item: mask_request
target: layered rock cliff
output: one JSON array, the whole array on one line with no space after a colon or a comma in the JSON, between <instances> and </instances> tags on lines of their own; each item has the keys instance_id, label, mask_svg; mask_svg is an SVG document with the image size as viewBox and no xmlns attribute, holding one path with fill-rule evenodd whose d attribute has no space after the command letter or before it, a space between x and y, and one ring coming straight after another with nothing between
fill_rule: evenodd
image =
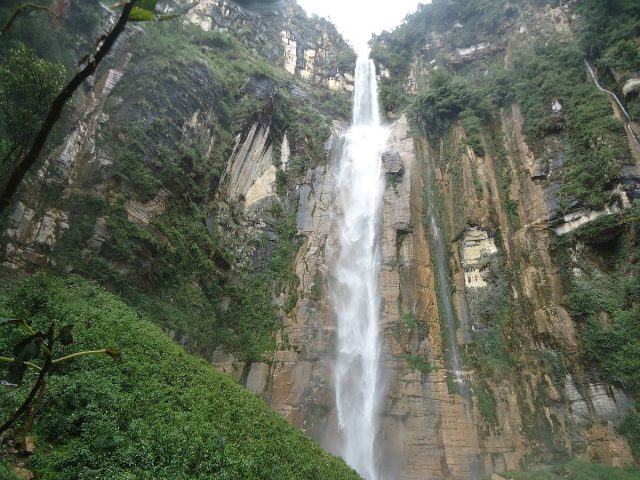
<instances>
[{"instance_id":1,"label":"layered rock cliff","mask_svg":"<svg viewBox=\"0 0 640 480\"><path fill-rule=\"evenodd\" d=\"M353 52L327 21L309 19L294 2L280 2L271 9L257 11L224 1L204 1L169 23L130 25L101 70L76 100L65 121L64 142L54 146L36 175L31 177L5 220L2 263L4 275L22 275L42 269L80 273L109 287L161 324L183 346L208 358L222 345L243 359L254 360L270 349L282 316L271 307L274 301L284 307L297 280L290 270L298 245L294 222L299 186L309 168L326 162L324 144L330 136L333 121L349 116ZM109 28L115 20L95 3L93 12L103 23L91 29ZM160 7L164 12L182 11L183 2L170 2ZM15 32L17 42L30 31L26 28ZM52 34L69 35L65 23ZM60 5L62 18L71 11Z\"/></svg>"},{"instance_id":2,"label":"layered rock cliff","mask_svg":"<svg viewBox=\"0 0 640 480\"><path fill-rule=\"evenodd\" d=\"M578 229L607 217L617 226L622 211L630 208L638 187L638 151L632 124L626 131L618 102L602 93L598 100L606 102L598 113L607 122L621 118L610 141L605 130L590 134L602 142L611 141L622 152L608 182L579 185L580 168L571 157L581 153L572 140L572 116L598 94L585 66L560 73L555 82L567 81L582 97L571 97L544 77L544 48L555 42L569 51L585 19L573 2L560 7L502 2L483 10L472 1L468 12L450 2L435 2L408 19L403 26L374 40L374 54L382 74L383 99L392 118L407 105L414 124L414 143L408 146L414 157L412 189L404 203L413 214L408 236L400 227L397 255L389 260L399 274L399 288L385 294L385 322L401 320L387 336L387 342L406 357L396 360L387 414L392 426L384 429L405 452L401 478L473 478L496 471L520 469L576 457L617 465L635 464L629 443L636 440L626 427L633 415L634 383L602 373L592 349L609 347L590 344L593 332L577 314L574 285L584 278L597 278L601 271L635 281L632 272L620 272L617 262L626 263L633 248L633 229L615 228L619 243L589 239ZM517 76L533 60L541 70L526 72L546 91L540 97ZM560 127L548 126L531 135L538 114L544 123L567 122ZM447 322L447 303L455 307L455 326ZM500 91L508 82L522 82L513 93ZM600 321L611 322L613 314L601 310ZM443 238L447 259L443 262L438 248ZM457 348L464 370L455 372ZM598 201L583 194L585 188L595 195L602 188Z\"/></svg>"}]
</instances>

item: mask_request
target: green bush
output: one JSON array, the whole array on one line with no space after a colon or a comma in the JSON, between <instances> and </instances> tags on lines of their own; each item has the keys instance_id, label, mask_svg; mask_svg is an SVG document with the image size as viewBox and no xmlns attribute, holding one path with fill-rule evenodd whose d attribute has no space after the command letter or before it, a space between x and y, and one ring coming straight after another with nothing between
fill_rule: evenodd
<instances>
[{"instance_id":1,"label":"green bush","mask_svg":"<svg viewBox=\"0 0 640 480\"><path fill-rule=\"evenodd\" d=\"M620 432L626 436L633 452L636 458L640 458L640 415L635 407L628 414L620 426Z\"/></svg>"},{"instance_id":2,"label":"green bush","mask_svg":"<svg viewBox=\"0 0 640 480\"><path fill-rule=\"evenodd\" d=\"M50 379L44 403L34 425L39 447L29 464L42 480L66 480L87 478L130 479L138 478L157 479L338 479L359 478L343 462L327 454L258 399L202 361L187 354L147 320L142 318L118 299L79 277L63 278L36 276L13 288L4 287L5 303L0 308L0 313L32 318L37 326L53 321L75 323L76 348L85 349L108 346L122 349L122 360L117 363L107 358L85 357L59 368ZM5 417L29 391L27 385L0 397L0 414ZM0 351L6 353L14 338L4 333L0 339Z\"/></svg>"},{"instance_id":3,"label":"green bush","mask_svg":"<svg viewBox=\"0 0 640 480\"><path fill-rule=\"evenodd\" d=\"M532 472L521 472L509 471L501 474L507 478L511 478L515 480L636 480L640 474L640 471L632 468L626 469L578 461L573 461L565 464L545 468Z\"/></svg>"},{"instance_id":4,"label":"green bush","mask_svg":"<svg viewBox=\"0 0 640 480\"><path fill-rule=\"evenodd\" d=\"M640 5L633 0L610 0L605 2L601 0L583 0L578 7L582 18L579 31L580 41L583 49L601 71L614 70L625 77L640 70L640 53L637 47L637 40L640 35Z\"/></svg>"},{"instance_id":5,"label":"green bush","mask_svg":"<svg viewBox=\"0 0 640 480\"><path fill-rule=\"evenodd\" d=\"M622 234L623 230L622 226L620 223L620 217L616 215L604 215L581 226L574 232L574 237L583 242L591 244L599 244L611 242Z\"/></svg>"},{"instance_id":6,"label":"green bush","mask_svg":"<svg viewBox=\"0 0 640 480\"><path fill-rule=\"evenodd\" d=\"M473 396L477 399L479 411L485 422L491 426L497 426L498 424L497 406L495 398L492 391L484 381L479 381L473 385Z\"/></svg>"},{"instance_id":7,"label":"green bush","mask_svg":"<svg viewBox=\"0 0 640 480\"><path fill-rule=\"evenodd\" d=\"M18 480L18 477L15 476L13 470L2 460L0 460L0 479L5 480Z\"/></svg>"}]
</instances>

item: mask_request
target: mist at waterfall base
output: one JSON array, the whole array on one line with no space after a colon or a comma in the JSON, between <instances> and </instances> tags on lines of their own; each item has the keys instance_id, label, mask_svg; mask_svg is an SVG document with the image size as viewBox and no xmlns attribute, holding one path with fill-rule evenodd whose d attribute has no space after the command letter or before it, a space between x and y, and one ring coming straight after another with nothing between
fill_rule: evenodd
<instances>
[{"instance_id":1,"label":"mist at waterfall base","mask_svg":"<svg viewBox=\"0 0 640 480\"><path fill-rule=\"evenodd\" d=\"M339 253L333 268L330 285L330 296L337 323L337 350L334 371L337 416L341 444L337 451L365 480L379 480L381 468L376 450L381 402L384 396L380 374L380 331L381 305L379 287L380 259L380 237L384 183L381 160L389 132L380 120L375 68L367 53L357 59L352 126L345 135L337 172L336 208L339 216L337 221Z\"/></svg>"}]
</instances>

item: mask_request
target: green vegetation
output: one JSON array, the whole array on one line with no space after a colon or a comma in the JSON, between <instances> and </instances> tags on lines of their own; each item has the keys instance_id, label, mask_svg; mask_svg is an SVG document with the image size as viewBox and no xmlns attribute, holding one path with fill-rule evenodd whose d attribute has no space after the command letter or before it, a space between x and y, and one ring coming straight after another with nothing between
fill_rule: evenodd
<instances>
[{"instance_id":1,"label":"green vegetation","mask_svg":"<svg viewBox=\"0 0 640 480\"><path fill-rule=\"evenodd\" d=\"M501 474L507 478L511 478L515 480L621 480L636 480L640 474L640 471L631 468L625 469L577 461L572 461L568 463L550 467L536 471L528 472L519 472L511 471Z\"/></svg>"},{"instance_id":2,"label":"green vegetation","mask_svg":"<svg viewBox=\"0 0 640 480\"><path fill-rule=\"evenodd\" d=\"M37 377L30 389L29 393L20 405L0 427L1 437L19 421L26 416L26 420L23 425L21 435L25 439L30 432L33 420L37 414L46 390L47 383L54 369L63 364L86 355L107 355L113 358L118 358L119 352L114 349L94 349L90 351L78 351L57 355L60 350L75 343L73 332L74 324L64 324L60 328L54 321L40 330L31 322L26 315L19 318L0 318L0 327L12 328L24 332L16 337L14 331L15 344L11 350L11 356L7 355L0 358L0 362L9 364L7 373L2 382L3 387L18 387L22 385L28 369L37 371Z\"/></svg>"},{"instance_id":3,"label":"green vegetation","mask_svg":"<svg viewBox=\"0 0 640 480\"><path fill-rule=\"evenodd\" d=\"M611 188L618 177L622 167L630 158L622 123L614 117L607 95L598 91L594 85L586 81L577 83L576 79L585 78L585 69L582 59L583 55L577 45L562 39L535 43L529 48L523 48L514 56L515 98L522 107L525 120L525 133L534 147L546 136L558 133L561 137L568 160L561 171L564 194L576 198L591 208L601 208L608 200L606 192ZM558 113L551 112L551 103L558 98L564 109Z\"/></svg>"},{"instance_id":4,"label":"green vegetation","mask_svg":"<svg viewBox=\"0 0 640 480\"><path fill-rule=\"evenodd\" d=\"M4 480L18 480L18 479L14 474L11 468L6 464L4 460L0 460L0 478Z\"/></svg>"},{"instance_id":5,"label":"green vegetation","mask_svg":"<svg viewBox=\"0 0 640 480\"><path fill-rule=\"evenodd\" d=\"M600 74L601 79L622 98L621 92L623 86L627 79L637 74L640 70L640 52L638 48L638 40L640 36L640 5L633 0L584 0L579 6L579 11L582 16L579 35L582 48L594 63ZM636 95L626 99L629 112L634 119L640 119L640 96Z\"/></svg>"},{"instance_id":6,"label":"green vegetation","mask_svg":"<svg viewBox=\"0 0 640 480\"><path fill-rule=\"evenodd\" d=\"M423 373L427 373L431 371L432 367L428 361L428 359L422 355L418 355L409 353L404 353L403 357L408 364L411 369L417 370Z\"/></svg>"},{"instance_id":7,"label":"green vegetation","mask_svg":"<svg viewBox=\"0 0 640 480\"><path fill-rule=\"evenodd\" d=\"M481 380L474 384L472 388L474 397L477 399L479 411L485 421L489 426L494 427L498 425L497 404L493 393L485 381Z\"/></svg>"},{"instance_id":8,"label":"green vegetation","mask_svg":"<svg viewBox=\"0 0 640 480\"><path fill-rule=\"evenodd\" d=\"M325 162L324 143L330 134L330 119L320 112L347 116L349 96L318 87L308 94L309 86L281 71L242 40L241 32L209 32L172 22L145 25L145 31L131 47L132 57L125 75L108 100L105 109L112 121L104 124L97 139L98 147L113 163L109 166L92 165L93 171L80 171L68 196L61 196L64 181L51 171L40 204L70 212L69 228L49 254L61 268L67 268L97 281L125 299L138 312L153 319L192 352L207 356L220 344L246 362L259 359L274 346L274 334L280 323L271 292L287 294L285 313L296 305L297 278L291 267L299 246L293 211L285 212L278 202L271 240L243 234L241 206L218 203L216 195L237 135L245 138L252 123L269 128L276 159L285 131L292 151L287 172L279 172L277 190L281 193L297 184L308 169ZM149 225L130 221L130 200L144 205L159 194L165 211L154 214ZM10 37L34 40L21 30L37 18L19 19ZM101 234L99 245L87 249L98 230Z\"/></svg>"},{"instance_id":9,"label":"green vegetation","mask_svg":"<svg viewBox=\"0 0 640 480\"><path fill-rule=\"evenodd\" d=\"M512 364L503 335L503 329L511 320L513 316L513 308L509 293L509 287L505 267L504 258L499 255L494 255L485 259L484 276L488 284L487 288L470 289L466 293L470 315L482 328L473 334L473 343L467 346L465 352L468 363L484 377L499 380L506 370L511 368Z\"/></svg>"},{"instance_id":10,"label":"green vegetation","mask_svg":"<svg viewBox=\"0 0 640 480\"><path fill-rule=\"evenodd\" d=\"M70 74L76 70L79 58L91 51L99 34L99 30L101 18L101 8L98 0L70 1L63 16L56 18L46 12L33 12L23 13L13 24L7 34L3 35L0 44L0 57L4 56L9 50L17 48L24 44L35 50L38 57L43 58L55 63L62 63ZM22 0L4 0L0 6L0 21L2 22L9 18L18 6L26 2ZM50 6L52 1L44 0L32 0L27 3Z\"/></svg>"},{"instance_id":11,"label":"green vegetation","mask_svg":"<svg viewBox=\"0 0 640 480\"><path fill-rule=\"evenodd\" d=\"M103 345L116 345L123 353L119 363L103 357L83 357L56 369L49 382L48 393L34 426L39 446L29 465L42 480L92 478L127 479L140 478L167 479L341 479L359 478L343 462L327 454L254 396L200 360L189 355L171 341L155 326L110 294L77 276L63 278L36 276L12 288L3 286L0 314L16 316L31 315L36 326L46 326L52 321L74 323L77 348L88 349ZM0 414L5 417L25 395L24 387L0 395ZM0 351L5 352L15 338L3 335L0 339Z\"/></svg>"},{"instance_id":12,"label":"green vegetation","mask_svg":"<svg viewBox=\"0 0 640 480\"><path fill-rule=\"evenodd\" d=\"M627 416L620 426L619 430L626 436L628 440L634 455L636 458L640 458L640 415L637 408L633 408Z\"/></svg>"},{"instance_id":13,"label":"green vegetation","mask_svg":"<svg viewBox=\"0 0 640 480\"><path fill-rule=\"evenodd\" d=\"M601 218L583 226L556 243L552 251L555 261L568 279L567 308L573 319L577 321L580 341L579 353L583 361L597 372L604 381L623 387L633 396L636 401L640 400L640 309L640 267L636 259L640 256L640 207L636 206L631 210L621 214ZM589 244L589 261L579 263L584 273L578 277L568 274L575 265L568 252L578 240ZM619 429L628 437L636 455L640 454L640 438L637 433L638 415L633 409Z\"/></svg>"},{"instance_id":14,"label":"green vegetation","mask_svg":"<svg viewBox=\"0 0 640 480\"><path fill-rule=\"evenodd\" d=\"M617 215L604 215L579 227L573 234L576 239L589 244L602 244L611 242L620 236L622 232L621 223L621 217Z\"/></svg>"},{"instance_id":15,"label":"green vegetation","mask_svg":"<svg viewBox=\"0 0 640 480\"><path fill-rule=\"evenodd\" d=\"M455 120L460 119L465 129L467 144L473 149L475 153L482 156L485 152L481 136L481 126L482 120L487 118L491 109L491 104L486 96L480 91L462 78L450 75L444 72L437 71L432 75L430 87L418 95L411 107L410 112L413 120L422 124L427 135L432 139L442 136L451 126Z\"/></svg>"},{"instance_id":16,"label":"green vegetation","mask_svg":"<svg viewBox=\"0 0 640 480\"><path fill-rule=\"evenodd\" d=\"M439 139L454 121L461 121L465 130L467 144L479 155L486 153L483 138L495 120L495 112L514 101L522 107L525 121L524 130L530 145L538 156L545 157L545 140L551 136L558 136L566 162L559 174L562 178L562 193L567 203L574 199L591 208L601 208L609 201L608 192L618 179L622 166L631 161L622 123L615 118L607 95L599 91L586 76L583 60L586 52L598 61L600 68L617 72L618 78L629 78L619 72L637 72L640 68L637 39L640 35L639 6L630 0L611 1L587 0L579 7L584 15L581 25L580 42L559 34L522 43L516 34L509 48L511 61L508 70L499 61L485 59L462 66L450 65L424 47L424 39L433 31L443 34L444 51L496 40L501 33L513 30L521 5L502 1L484 1L437 0L423 6L395 31L382 33L372 44L372 57L391 72L390 77L382 81L381 96L387 111L410 110L413 118L420 120L431 140ZM416 98L405 96L403 86L414 58L425 62L426 78L416 80L421 84ZM640 97L629 98L631 111L640 115ZM553 112L550 105L557 100L562 104L562 112ZM426 66L434 54L439 70ZM517 206L506 203L510 216L514 217ZM446 73L446 69L455 72L455 77ZM534 2L541 8L546 2Z\"/></svg>"},{"instance_id":17,"label":"green vegetation","mask_svg":"<svg viewBox=\"0 0 640 480\"><path fill-rule=\"evenodd\" d=\"M53 99L61 89L65 75L65 68L60 64L52 63L37 56L33 49L22 45L10 50L0 63L0 189L4 187L7 179L17 161L30 146L35 134L33 127L41 123L47 112Z\"/></svg>"},{"instance_id":18,"label":"green vegetation","mask_svg":"<svg viewBox=\"0 0 640 480\"><path fill-rule=\"evenodd\" d=\"M563 387L565 383L565 379L567 372L564 355L561 350L542 350L541 356L544 366L555 386L559 387Z\"/></svg>"},{"instance_id":19,"label":"green vegetation","mask_svg":"<svg viewBox=\"0 0 640 480\"><path fill-rule=\"evenodd\" d=\"M390 32L383 32L372 43L372 58L380 65L389 70L391 76L382 79L380 87L382 104L386 111L399 112L411 103L411 99L404 93L403 84L410 70L415 53L423 50L426 36L433 32L443 35L444 44L452 48L465 48L485 41L487 37L502 33L504 26L509 24L516 15L519 8L516 4L502 0L434 0L429 4L420 6L417 12L407 17L407 21ZM432 53L427 50L424 56L427 61L431 60ZM461 24L462 28L453 28L456 23Z\"/></svg>"}]
</instances>

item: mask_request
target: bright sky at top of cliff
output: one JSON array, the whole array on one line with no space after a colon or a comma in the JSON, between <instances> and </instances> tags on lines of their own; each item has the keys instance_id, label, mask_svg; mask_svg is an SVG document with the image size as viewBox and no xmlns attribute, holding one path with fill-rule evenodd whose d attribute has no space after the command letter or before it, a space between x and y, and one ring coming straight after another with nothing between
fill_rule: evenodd
<instances>
[{"instance_id":1,"label":"bright sky at top of cliff","mask_svg":"<svg viewBox=\"0 0 640 480\"><path fill-rule=\"evenodd\" d=\"M406 15L415 11L419 3L430 3L430 0L298 0L299 4L309 13L313 13L331 20L337 27L340 33L358 50L365 46L373 33L378 33L384 30L390 30L401 24Z\"/></svg>"}]
</instances>

